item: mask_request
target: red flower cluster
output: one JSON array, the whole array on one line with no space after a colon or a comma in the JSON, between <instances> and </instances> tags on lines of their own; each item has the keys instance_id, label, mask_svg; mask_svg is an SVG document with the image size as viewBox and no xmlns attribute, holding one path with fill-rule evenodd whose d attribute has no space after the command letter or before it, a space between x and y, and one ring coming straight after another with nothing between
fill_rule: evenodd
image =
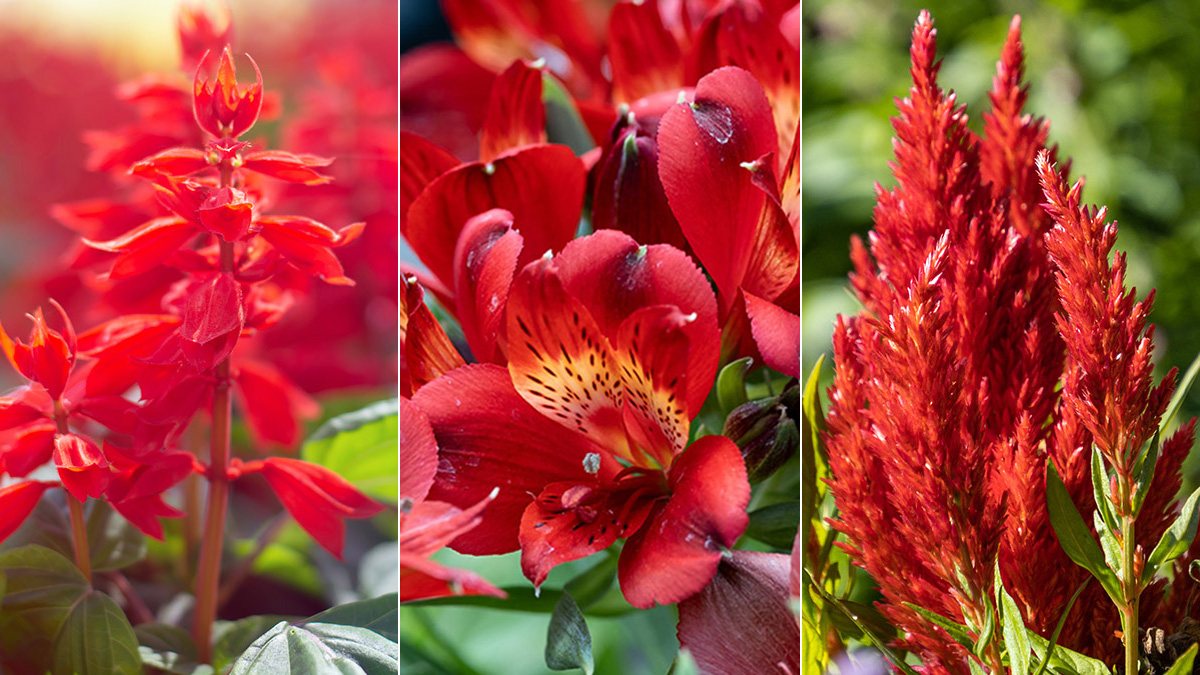
<instances>
[{"instance_id":1,"label":"red flower cluster","mask_svg":"<svg viewBox=\"0 0 1200 675\"><path fill-rule=\"evenodd\" d=\"M1030 628L1048 636L1086 572L1067 559L1052 530L1046 505L1045 466L1052 459L1082 514L1094 511L1089 480L1092 443L1118 468L1154 433L1173 387L1171 375L1155 388L1150 374L1151 333L1144 330L1151 297L1138 304L1123 286L1124 259L1107 260L1117 229L1079 204L1080 184L1068 190L1052 166L1053 150L1045 150L1047 124L1023 113L1022 56L1018 18L1013 21L999 63L982 137L967 129L965 110L937 86L933 21L923 11L912 34L912 88L894 120L897 188L879 189L870 249L854 239L852 285L866 308L859 316L839 319L834 338L836 372L826 438L845 547L876 579L886 598L883 611L905 631L904 641L935 671L968 672L968 654L938 628L899 603L912 602L982 630L991 612L994 560ZM1193 423L1164 441L1154 483L1136 529L1138 543L1151 548L1168 524L1183 458L1192 442ZM1060 644L1109 659L1121 645L1112 638L1118 616L1095 583L1073 610Z\"/></svg>"},{"instance_id":2,"label":"red flower cluster","mask_svg":"<svg viewBox=\"0 0 1200 675\"><path fill-rule=\"evenodd\" d=\"M617 571L624 597L637 608L680 602L707 587L746 527L750 488L744 461L734 441L719 435L692 436L720 364L748 354L787 376L799 376L798 6L793 3L713 2L528 3L455 0L444 5L462 47L434 46L403 57L401 99L401 232L423 265L407 268L401 302L401 396L410 397L414 420L402 442L402 460L416 471L425 447L436 447L438 460L426 498L470 513L479 525L455 530L451 548L469 554L499 554L520 549L523 572L538 587L558 564L591 555L625 539ZM426 291L456 320L471 357L465 360L424 301ZM402 548L401 570L425 571L427 551ZM703 625L711 606L698 602L691 626ZM784 585L765 584L779 600L784 607ZM463 129L481 134L478 145L463 141ZM798 654L785 651L778 659L798 667ZM417 493L412 513L430 503ZM596 30L594 17L606 17L607 31ZM592 233L577 237L582 218Z\"/></svg>"}]
</instances>

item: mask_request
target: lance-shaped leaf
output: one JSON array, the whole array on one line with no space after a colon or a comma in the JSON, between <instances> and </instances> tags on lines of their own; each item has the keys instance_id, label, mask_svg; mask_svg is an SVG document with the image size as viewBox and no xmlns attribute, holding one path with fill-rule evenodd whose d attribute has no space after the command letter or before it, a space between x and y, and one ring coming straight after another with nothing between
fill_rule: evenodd
<instances>
[{"instance_id":1,"label":"lance-shaped leaf","mask_svg":"<svg viewBox=\"0 0 1200 675\"><path fill-rule=\"evenodd\" d=\"M1047 463L1047 500L1052 526L1063 549L1072 560L1092 573L1100 582L1105 590L1114 601L1121 597L1119 583L1115 575L1106 566L1103 553L1088 528L1066 489L1052 461Z\"/></svg>"},{"instance_id":2,"label":"lance-shaped leaf","mask_svg":"<svg viewBox=\"0 0 1200 675\"><path fill-rule=\"evenodd\" d=\"M1091 479L1093 490L1093 497L1100 515L1109 532L1115 531L1119 529L1114 507L1107 493L1108 475L1102 455L1093 443L1091 463Z\"/></svg>"},{"instance_id":3,"label":"lance-shaped leaf","mask_svg":"<svg viewBox=\"0 0 1200 675\"><path fill-rule=\"evenodd\" d=\"M1188 549L1195 538L1200 519L1200 511L1197 507L1197 503L1200 498L1200 488L1196 489L1184 503L1180 513L1163 534L1155 547L1146 560L1141 582L1144 585L1149 583L1161 566L1168 564Z\"/></svg>"},{"instance_id":4,"label":"lance-shaped leaf","mask_svg":"<svg viewBox=\"0 0 1200 675\"><path fill-rule=\"evenodd\" d=\"M998 559L994 570L995 582L995 595L1000 608L1002 631L1009 664L1013 675L1028 675L1032 647L1028 638L1028 631L1024 624L1019 608L1012 597L1003 586Z\"/></svg>"},{"instance_id":5,"label":"lance-shaped leaf","mask_svg":"<svg viewBox=\"0 0 1200 675\"><path fill-rule=\"evenodd\" d=\"M1184 654L1180 656L1167 672L1164 675L1186 675L1193 671L1193 666L1200 644L1193 643Z\"/></svg>"}]
</instances>

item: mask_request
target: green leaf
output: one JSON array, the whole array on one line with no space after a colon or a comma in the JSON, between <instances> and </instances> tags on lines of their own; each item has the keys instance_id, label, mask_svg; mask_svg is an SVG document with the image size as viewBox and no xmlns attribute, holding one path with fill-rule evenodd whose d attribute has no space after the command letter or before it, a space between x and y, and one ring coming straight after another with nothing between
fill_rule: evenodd
<instances>
[{"instance_id":1,"label":"green leaf","mask_svg":"<svg viewBox=\"0 0 1200 675\"><path fill-rule=\"evenodd\" d=\"M318 675L384 675L398 672L398 645L372 630L360 627L316 622L293 625L281 621L251 644L232 666L231 675L289 675L294 672Z\"/></svg>"},{"instance_id":2,"label":"green leaf","mask_svg":"<svg viewBox=\"0 0 1200 675\"><path fill-rule=\"evenodd\" d=\"M850 611L845 609L843 601L831 595L818 585L814 583L808 570L803 570L806 586L814 591L827 602L842 609L870 641L892 665L908 675L917 675L915 671L901 658L894 653L888 645L892 640L883 638L871 630L867 624L859 621L858 617Z\"/></svg>"},{"instance_id":3,"label":"green leaf","mask_svg":"<svg viewBox=\"0 0 1200 675\"><path fill-rule=\"evenodd\" d=\"M912 603L904 602L902 604L945 630L951 638L969 650L974 649L974 641L971 637L966 626L960 624L929 610Z\"/></svg>"},{"instance_id":4,"label":"green leaf","mask_svg":"<svg viewBox=\"0 0 1200 675\"><path fill-rule=\"evenodd\" d=\"M398 399L389 399L372 404L359 410L334 417L321 426L305 443L301 450L301 459L319 464L334 471L368 495L393 504L398 500Z\"/></svg>"},{"instance_id":5,"label":"green leaf","mask_svg":"<svg viewBox=\"0 0 1200 675\"><path fill-rule=\"evenodd\" d=\"M1062 548L1072 560L1092 573L1101 583L1105 590L1114 601L1120 597L1119 585L1116 576L1106 567L1102 551L1090 532L1065 487L1052 461L1047 462L1047 499L1051 523Z\"/></svg>"},{"instance_id":6,"label":"green leaf","mask_svg":"<svg viewBox=\"0 0 1200 675\"><path fill-rule=\"evenodd\" d=\"M1093 443L1091 457L1091 478L1093 490L1093 496L1099 512L1110 533L1118 529L1117 519L1110 501L1107 490L1108 476L1103 457L1097 446Z\"/></svg>"},{"instance_id":7,"label":"green leaf","mask_svg":"<svg viewBox=\"0 0 1200 675\"><path fill-rule=\"evenodd\" d=\"M99 591L87 591L72 607L54 643L52 669L53 673L74 673L78 675L140 675L143 671L136 636L125 614L111 598Z\"/></svg>"},{"instance_id":8,"label":"green leaf","mask_svg":"<svg viewBox=\"0 0 1200 675\"><path fill-rule=\"evenodd\" d=\"M753 363L753 358L745 357L731 362L721 369L716 381L716 389L718 404L725 415L738 406L746 403L748 399L745 388L745 375Z\"/></svg>"},{"instance_id":9,"label":"green leaf","mask_svg":"<svg viewBox=\"0 0 1200 675\"><path fill-rule=\"evenodd\" d=\"M586 675L591 675L594 670L590 633L583 615L569 593L563 593L555 607L549 623L545 653L545 663L550 670L563 670L582 669Z\"/></svg>"},{"instance_id":10,"label":"green leaf","mask_svg":"<svg viewBox=\"0 0 1200 675\"><path fill-rule=\"evenodd\" d=\"M581 609L586 609L605 596L613 586L617 569L618 556L611 554L606 550L595 565L580 573L564 585L564 591L570 595Z\"/></svg>"},{"instance_id":11,"label":"green leaf","mask_svg":"<svg viewBox=\"0 0 1200 675\"><path fill-rule=\"evenodd\" d=\"M1028 675L1032 648L1027 634L1028 630L1025 626L1018 606L1013 598L1004 588L999 566L998 559L995 569L995 592L1000 608L1003 638L1008 655L1008 662L1013 675Z\"/></svg>"},{"instance_id":12,"label":"green leaf","mask_svg":"<svg viewBox=\"0 0 1200 675\"><path fill-rule=\"evenodd\" d=\"M1160 435L1166 432L1181 408L1192 386L1200 373L1200 353L1198 353L1177 386L1167 407L1160 420L1159 431Z\"/></svg>"},{"instance_id":13,"label":"green leaf","mask_svg":"<svg viewBox=\"0 0 1200 675\"><path fill-rule=\"evenodd\" d=\"M1132 511L1135 519L1140 512L1155 472L1160 447L1161 431L1155 433L1146 452L1142 454L1138 481L1133 498Z\"/></svg>"},{"instance_id":14,"label":"green leaf","mask_svg":"<svg viewBox=\"0 0 1200 675\"><path fill-rule=\"evenodd\" d=\"M793 545L800 522L800 504L796 502L783 502L757 509L749 514L749 523L745 531L745 535L779 549L790 550Z\"/></svg>"},{"instance_id":15,"label":"green leaf","mask_svg":"<svg viewBox=\"0 0 1200 675\"><path fill-rule=\"evenodd\" d=\"M571 97L559 83L555 77L548 73L543 73L543 101L545 108L545 121L548 142L566 145L578 156L583 154L595 147L592 137L577 110Z\"/></svg>"},{"instance_id":16,"label":"green leaf","mask_svg":"<svg viewBox=\"0 0 1200 675\"><path fill-rule=\"evenodd\" d=\"M119 514L103 500L89 499L86 506L86 524L89 546L89 554L92 571L100 571L121 569L141 560L146 556L147 548L146 536L126 519Z\"/></svg>"},{"instance_id":17,"label":"green leaf","mask_svg":"<svg viewBox=\"0 0 1200 675\"><path fill-rule=\"evenodd\" d=\"M347 603L333 607L309 618L305 621L365 628L373 631L393 642L398 640L398 593L390 593L372 599Z\"/></svg>"},{"instance_id":18,"label":"green leaf","mask_svg":"<svg viewBox=\"0 0 1200 675\"><path fill-rule=\"evenodd\" d=\"M1056 644L1049 658L1045 663L1052 664L1057 672L1078 675L1111 675L1110 669L1102 662ZM1031 631L1027 633L1034 650L1041 659L1045 659L1045 655L1050 645L1048 640Z\"/></svg>"},{"instance_id":19,"label":"green leaf","mask_svg":"<svg viewBox=\"0 0 1200 675\"><path fill-rule=\"evenodd\" d=\"M1196 489L1186 501L1180 513L1172 524L1168 527L1147 559L1141 581L1143 585L1149 583L1161 566L1168 564L1188 549L1195 537L1200 520L1200 513L1197 509L1197 502L1200 498L1200 488Z\"/></svg>"},{"instance_id":20,"label":"green leaf","mask_svg":"<svg viewBox=\"0 0 1200 675\"><path fill-rule=\"evenodd\" d=\"M207 675L214 672L211 666L198 664L196 647L188 632L176 626L162 623L146 623L134 628L141 660L144 665L178 675Z\"/></svg>"},{"instance_id":21,"label":"green leaf","mask_svg":"<svg viewBox=\"0 0 1200 675\"><path fill-rule=\"evenodd\" d=\"M218 672L225 672L232 663L256 640L281 621L287 620L288 617L276 615L256 615L233 621L218 621L214 623L212 648L213 666Z\"/></svg>"},{"instance_id":22,"label":"green leaf","mask_svg":"<svg viewBox=\"0 0 1200 675\"><path fill-rule=\"evenodd\" d=\"M1079 585L1066 605L1048 643L1039 635L1027 630L1027 635L1041 663L1033 675L1042 675L1053 656L1056 655L1057 642L1069 614L1075 602L1090 582L1090 578ZM1041 646L1039 650L1039 640L1041 640Z\"/></svg>"},{"instance_id":23,"label":"green leaf","mask_svg":"<svg viewBox=\"0 0 1200 675\"><path fill-rule=\"evenodd\" d=\"M1190 674L1193 669L1193 664L1199 648L1200 650L1200 644L1193 643L1184 654L1180 656L1166 673L1165 675L1183 675Z\"/></svg>"},{"instance_id":24,"label":"green leaf","mask_svg":"<svg viewBox=\"0 0 1200 675\"><path fill-rule=\"evenodd\" d=\"M398 541L384 541L371 548L363 557L358 571L358 595L363 598L370 598L398 591Z\"/></svg>"},{"instance_id":25,"label":"green leaf","mask_svg":"<svg viewBox=\"0 0 1200 675\"><path fill-rule=\"evenodd\" d=\"M45 672L49 667L54 643L74 606L90 590L87 581L71 561L53 550L37 545L29 545L0 553L0 573L5 574L6 586L0 618L0 653L7 658L29 666L30 671Z\"/></svg>"},{"instance_id":26,"label":"green leaf","mask_svg":"<svg viewBox=\"0 0 1200 675\"><path fill-rule=\"evenodd\" d=\"M1098 511L1093 511L1093 518L1094 524L1102 548L1107 566L1118 576L1122 575L1123 565L1123 555L1119 544Z\"/></svg>"}]
</instances>

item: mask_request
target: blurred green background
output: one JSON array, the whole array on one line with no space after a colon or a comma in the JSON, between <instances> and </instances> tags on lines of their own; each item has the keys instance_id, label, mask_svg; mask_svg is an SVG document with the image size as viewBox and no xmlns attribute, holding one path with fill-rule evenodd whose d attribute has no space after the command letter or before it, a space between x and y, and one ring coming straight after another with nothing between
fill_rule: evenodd
<instances>
[{"instance_id":1,"label":"blurred green background","mask_svg":"<svg viewBox=\"0 0 1200 675\"><path fill-rule=\"evenodd\" d=\"M1086 175L1085 202L1106 205L1121 230L1116 248L1128 252L1128 282L1142 298L1151 287L1158 288L1154 313L1160 373L1175 365L1184 371L1200 349L1200 291L1195 279L1200 263L1200 3L1189 0L1150 2L986 2L975 0L918 3L881 0L807 0L803 10L803 342L806 373L821 353L831 353L830 339L835 314L856 312L859 306L847 289L849 237L870 230L874 183L895 186L889 167L895 97L908 95L910 32L921 8L930 9L937 29L939 56L944 59L938 82L967 105L971 128L979 132L996 63L1011 17L1021 14L1029 100L1025 111L1050 120L1050 142L1059 144L1059 159L1072 158L1072 180ZM1194 389L1184 411L1190 415L1200 413L1200 398ZM1200 469L1193 461L1185 483L1200 483Z\"/></svg>"}]
</instances>

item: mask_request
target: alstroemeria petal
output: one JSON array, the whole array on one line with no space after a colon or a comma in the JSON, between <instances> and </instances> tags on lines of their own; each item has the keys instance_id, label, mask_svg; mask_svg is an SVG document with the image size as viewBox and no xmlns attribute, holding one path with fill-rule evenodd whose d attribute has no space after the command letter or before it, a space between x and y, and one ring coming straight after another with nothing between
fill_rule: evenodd
<instances>
[{"instance_id":1,"label":"alstroemeria petal","mask_svg":"<svg viewBox=\"0 0 1200 675\"><path fill-rule=\"evenodd\" d=\"M623 394L618 366L607 340L585 306L566 292L552 260L543 258L527 266L514 281L508 303L509 370L513 384L522 397L549 419L588 436L611 452L628 460L634 460L621 417Z\"/></svg>"},{"instance_id":2,"label":"alstroemeria petal","mask_svg":"<svg viewBox=\"0 0 1200 675\"><path fill-rule=\"evenodd\" d=\"M399 350L401 362L400 395L407 396L441 375L466 364L424 302L424 294L420 285L410 277L402 279L403 289L399 296Z\"/></svg>"},{"instance_id":3,"label":"alstroemeria petal","mask_svg":"<svg viewBox=\"0 0 1200 675\"><path fill-rule=\"evenodd\" d=\"M592 222L594 230L612 228L626 233L639 243L648 244L666 243L681 249L687 248L687 241L668 203L658 175L657 143L652 136L638 135L636 127L628 127L621 131L597 172L594 189Z\"/></svg>"},{"instance_id":4,"label":"alstroemeria petal","mask_svg":"<svg viewBox=\"0 0 1200 675\"><path fill-rule=\"evenodd\" d=\"M454 596L485 595L506 599L507 594L475 573L468 570L446 567L432 560L415 556L407 557L401 551L399 578L399 603L425 599Z\"/></svg>"},{"instance_id":5,"label":"alstroemeria petal","mask_svg":"<svg viewBox=\"0 0 1200 675\"><path fill-rule=\"evenodd\" d=\"M635 607L648 608L655 604L669 604L678 602L701 590L712 579L724 550L730 548L745 529L748 519L745 509L749 500L750 490L742 457L736 445L724 436L704 436L677 457L670 471L672 494L670 500L625 545L619 563L618 574L623 595Z\"/></svg>"},{"instance_id":6,"label":"alstroemeria petal","mask_svg":"<svg viewBox=\"0 0 1200 675\"><path fill-rule=\"evenodd\" d=\"M319 465L289 458L273 457L263 460L261 471L283 505L298 523L324 548L336 557L341 559L345 530L344 518L367 518L381 511L383 506L363 494L339 475Z\"/></svg>"},{"instance_id":7,"label":"alstroemeria petal","mask_svg":"<svg viewBox=\"0 0 1200 675\"><path fill-rule=\"evenodd\" d=\"M504 365L507 339L504 320L509 293L524 240L520 233L513 228L512 214L501 209L492 209L468 220L459 238L454 257L457 315L466 340L477 362Z\"/></svg>"},{"instance_id":8,"label":"alstroemeria petal","mask_svg":"<svg viewBox=\"0 0 1200 675\"><path fill-rule=\"evenodd\" d=\"M685 314L695 313L697 318L682 329L690 343L687 374L687 409L691 415L700 410L714 381L718 364L720 339L717 323L717 304L709 282L690 257L677 249L664 245L641 246L624 233L607 230L571 241L555 259L563 286L588 309L604 335L615 336L624 319L641 308L656 305L675 305Z\"/></svg>"},{"instance_id":9,"label":"alstroemeria petal","mask_svg":"<svg viewBox=\"0 0 1200 675\"><path fill-rule=\"evenodd\" d=\"M728 309L745 274L754 248L756 230L766 195L751 181L752 177L742 165L759 159L778 148L771 108L757 81L747 71L734 67L725 67L708 74L697 84L694 101L676 104L665 114L659 126L659 171L669 203L690 244L719 289L723 309Z\"/></svg>"},{"instance_id":10,"label":"alstroemeria petal","mask_svg":"<svg viewBox=\"0 0 1200 675\"><path fill-rule=\"evenodd\" d=\"M55 484L38 481L23 481L0 488L0 541L4 540L19 528L34 509L45 490Z\"/></svg>"},{"instance_id":11,"label":"alstroemeria petal","mask_svg":"<svg viewBox=\"0 0 1200 675\"><path fill-rule=\"evenodd\" d=\"M478 502L463 510L451 504L435 501L424 501L415 505L406 513L401 510L398 541L401 553L424 558L443 548L456 538L473 529L481 523L480 515L497 495L498 489L494 490Z\"/></svg>"},{"instance_id":12,"label":"alstroemeria petal","mask_svg":"<svg viewBox=\"0 0 1200 675\"><path fill-rule=\"evenodd\" d=\"M521 563L524 574L537 587L541 586L552 568L562 563L583 558L606 548L619 538L639 529L653 508L657 495L634 496L633 501L626 503L624 494L613 494L593 484L574 482L560 482L548 485L526 509L522 517L520 529Z\"/></svg>"},{"instance_id":13,"label":"alstroemeria petal","mask_svg":"<svg viewBox=\"0 0 1200 675\"><path fill-rule=\"evenodd\" d=\"M686 370L688 363L688 338L683 329L695 319L695 315L686 315L673 306L654 306L640 309L623 322L615 339L614 354L625 392L623 414L626 428L639 446L649 452L661 469L670 466L672 459L687 443L691 415L686 402Z\"/></svg>"},{"instance_id":14,"label":"alstroemeria petal","mask_svg":"<svg viewBox=\"0 0 1200 675\"><path fill-rule=\"evenodd\" d=\"M684 84L682 53L674 36L664 27L657 3L621 2L614 6L610 15L607 35L608 51L612 71L614 103L630 103L645 96L670 89L677 89Z\"/></svg>"},{"instance_id":15,"label":"alstroemeria petal","mask_svg":"<svg viewBox=\"0 0 1200 675\"><path fill-rule=\"evenodd\" d=\"M450 154L454 159L453 163L428 178L425 183L462 161L478 159L478 137L495 74L482 67L451 43L438 43L418 47L406 53L399 66L399 110L402 130L400 136L401 170L400 216L403 221L411 200L406 198L405 175L409 168L403 157L408 151L405 146L418 136ZM410 196L415 199L420 190Z\"/></svg>"},{"instance_id":16,"label":"alstroemeria petal","mask_svg":"<svg viewBox=\"0 0 1200 675\"><path fill-rule=\"evenodd\" d=\"M413 503L418 503L425 499L433 483L438 464L436 440L426 415L406 398L399 398L399 450L400 454L399 497L402 503L407 500Z\"/></svg>"},{"instance_id":17,"label":"alstroemeria petal","mask_svg":"<svg viewBox=\"0 0 1200 675\"><path fill-rule=\"evenodd\" d=\"M745 308L751 322L752 335L766 365L779 372L794 377L799 377L800 367L800 317L775 304L766 301L749 293L745 293Z\"/></svg>"},{"instance_id":18,"label":"alstroemeria petal","mask_svg":"<svg viewBox=\"0 0 1200 675\"><path fill-rule=\"evenodd\" d=\"M425 413L434 432L439 450L438 474L427 498L465 508L478 502L499 486L499 493L483 514L484 523L459 537L451 546L461 552L477 555L505 553L518 549L518 532L523 510L546 485L557 481L585 482L617 472L616 464L584 436L550 421L518 395L506 370L495 365L468 365L445 375L419 389L412 402ZM601 457L599 473L588 474L584 462L590 452Z\"/></svg>"},{"instance_id":19,"label":"alstroemeria petal","mask_svg":"<svg viewBox=\"0 0 1200 675\"><path fill-rule=\"evenodd\" d=\"M519 264L525 264L547 250L559 250L574 237L580 217L586 180L582 162L564 145L537 145L507 153L490 164L474 163L463 165L436 178L411 205L402 233L432 274L448 285L453 278L453 253L461 230L469 218L492 208L509 210L526 243Z\"/></svg>"},{"instance_id":20,"label":"alstroemeria petal","mask_svg":"<svg viewBox=\"0 0 1200 675\"><path fill-rule=\"evenodd\" d=\"M400 131L399 160L400 164L399 179L400 221L404 223L409 208L414 200L422 193L427 185L442 174L458 166L460 162L453 155L431 142L411 132Z\"/></svg>"},{"instance_id":21,"label":"alstroemeria petal","mask_svg":"<svg viewBox=\"0 0 1200 675\"><path fill-rule=\"evenodd\" d=\"M800 631L798 622L788 607L789 555L750 551L734 551L730 559L721 561L711 582L701 592L679 603L678 637L681 645L690 651L702 672L725 673L732 675L760 675L766 673L800 673Z\"/></svg>"},{"instance_id":22,"label":"alstroemeria petal","mask_svg":"<svg viewBox=\"0 0 1200 675\"><path fill-rule=\"evenodd\" d=\"M493 85L483 126L480 143L480 161L489 162L505 151L518 147L546 143L545 107L542 101L542 69L528 66L523 61L516 61L500 74Z\"/></svg>"}]
</instances>

